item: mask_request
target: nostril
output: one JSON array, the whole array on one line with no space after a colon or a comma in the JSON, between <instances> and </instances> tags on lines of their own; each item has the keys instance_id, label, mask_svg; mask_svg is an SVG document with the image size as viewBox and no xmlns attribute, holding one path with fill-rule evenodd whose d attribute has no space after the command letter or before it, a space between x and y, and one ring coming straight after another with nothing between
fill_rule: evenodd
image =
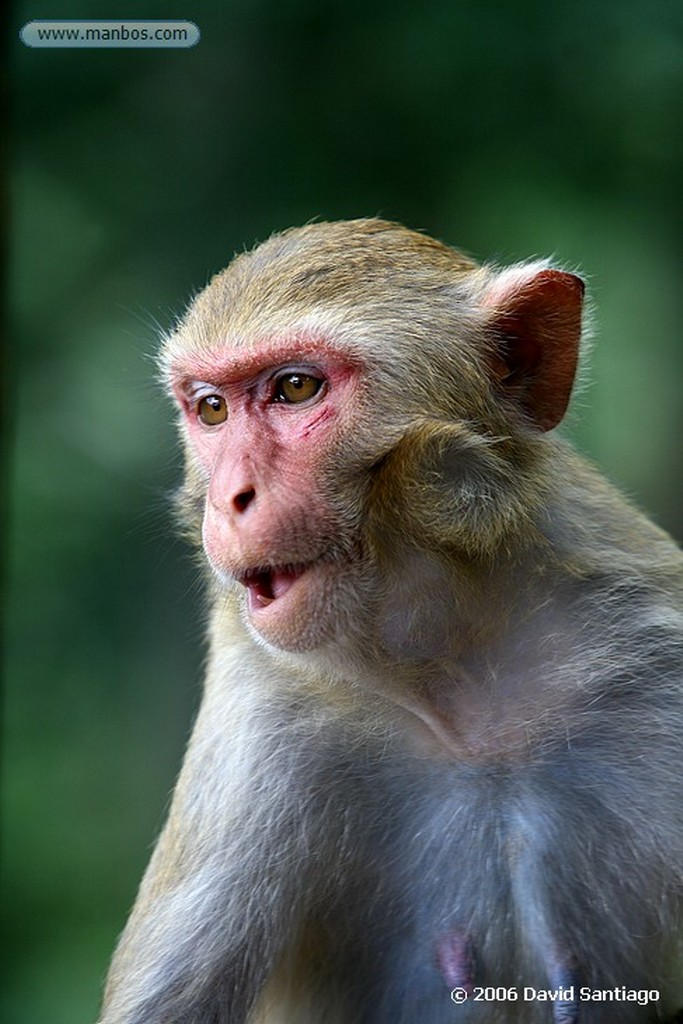
<instances>
[{"instance_id":1,"label":"nostril","mask_svg":"<svg viewBox=\"0 0 683 1024\"><path fill-rule=\"evenodd\" d=\"M233 503L236 510L241 513L245 511L252 502L256 495L255 489L251 488L236 495L233 500Z\"/></svg>"}]
</instances>

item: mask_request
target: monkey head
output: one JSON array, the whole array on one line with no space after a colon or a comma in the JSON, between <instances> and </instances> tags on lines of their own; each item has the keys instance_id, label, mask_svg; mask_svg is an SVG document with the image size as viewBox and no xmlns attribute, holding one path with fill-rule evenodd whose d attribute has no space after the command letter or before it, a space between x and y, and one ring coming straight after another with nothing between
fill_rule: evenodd
<instances>
[{"instance_id":1,"label":"monkey head","mask_svg":"<svg viewBox=\"0 0 683 1024\"><path fill-rule=\"evenodd\" d=\"M423 235L383 221L361 220L292 229L239 256L200 293L162 348L163 373L181 412L187 467L180 507L200 541L219 584L240 593L241 612L254 633L271 645L289 651L309 651L354 627L361 635L390 586L390 563L402 545L436 551L491 553L533 504L534 459L544 432L555 426L565 412L575 373L580 332L582 285L578 278L538 263L500 271L478 266L453 249Z\"/></svg>"}]
</instances>

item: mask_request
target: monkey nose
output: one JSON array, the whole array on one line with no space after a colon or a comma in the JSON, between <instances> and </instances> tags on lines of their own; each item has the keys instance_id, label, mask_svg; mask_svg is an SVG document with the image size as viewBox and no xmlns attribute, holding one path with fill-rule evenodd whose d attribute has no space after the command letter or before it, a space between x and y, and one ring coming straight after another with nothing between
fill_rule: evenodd
<instances>
[{"instance_id":1,"label":"monkey nose","mask_svg":"<svg viewBox=\"0 0 683 1024\"><path fill-rule=\"evenodd\" d=\"M232 501L235 511L241 514L245 512L253 502L256 496L255 488L249 488L240 492L234 496Z\"/></svg>"}]
</instances>

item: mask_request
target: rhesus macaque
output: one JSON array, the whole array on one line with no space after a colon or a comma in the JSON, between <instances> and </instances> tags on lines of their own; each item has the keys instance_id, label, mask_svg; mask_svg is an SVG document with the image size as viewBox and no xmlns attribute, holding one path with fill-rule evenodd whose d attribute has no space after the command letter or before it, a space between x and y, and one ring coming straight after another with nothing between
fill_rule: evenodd
<instances>
[{"instance_id":1,"label":"rhesus macaque","mask_svg":"<svg viewBox=\"0 0 683 1024\"><path fill-rule=\"evenodd\" d=\"M369 219L289 230L238 258L199 295L162 348L162 371L180 411L187 471L179 502L186 529L206 555L211 605L210 648L204 699L163 832L111 967L102 1024L449 1024L453 1022L615 1024L673 1019L683 1002L681 947L683 890L683 557L671 540L625 501L554 433L572 391L580 340L583 283L541 261L504 269L478 265L441 243L392 223Z\"/></svg>"}]
</instances>

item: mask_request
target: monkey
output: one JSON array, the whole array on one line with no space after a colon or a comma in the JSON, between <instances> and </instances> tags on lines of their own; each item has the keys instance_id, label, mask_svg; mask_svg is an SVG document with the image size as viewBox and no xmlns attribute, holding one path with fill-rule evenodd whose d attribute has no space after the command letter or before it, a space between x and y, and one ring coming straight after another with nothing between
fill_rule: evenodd
<instances>
[{"instance_id":1,"label":"monkey","mask_svg":"<svg viewBox=\"0 0 683 1024\"><path fill-rule=\"evenodd\" d=\"M161 344L160 373L177 408L186 467L177 502L183 529L206 569L209 644L204 695L167 818L109 972L100 1024L547 1024L606 1024L673 1020L683 1005L683 554L673 543L556 433L574 389L582 337L584 282L542 259L504 267L476 262L438 240L388 221L369 218L288 229L237 257L200 292Z\"/></svg>"}]
</instances>

